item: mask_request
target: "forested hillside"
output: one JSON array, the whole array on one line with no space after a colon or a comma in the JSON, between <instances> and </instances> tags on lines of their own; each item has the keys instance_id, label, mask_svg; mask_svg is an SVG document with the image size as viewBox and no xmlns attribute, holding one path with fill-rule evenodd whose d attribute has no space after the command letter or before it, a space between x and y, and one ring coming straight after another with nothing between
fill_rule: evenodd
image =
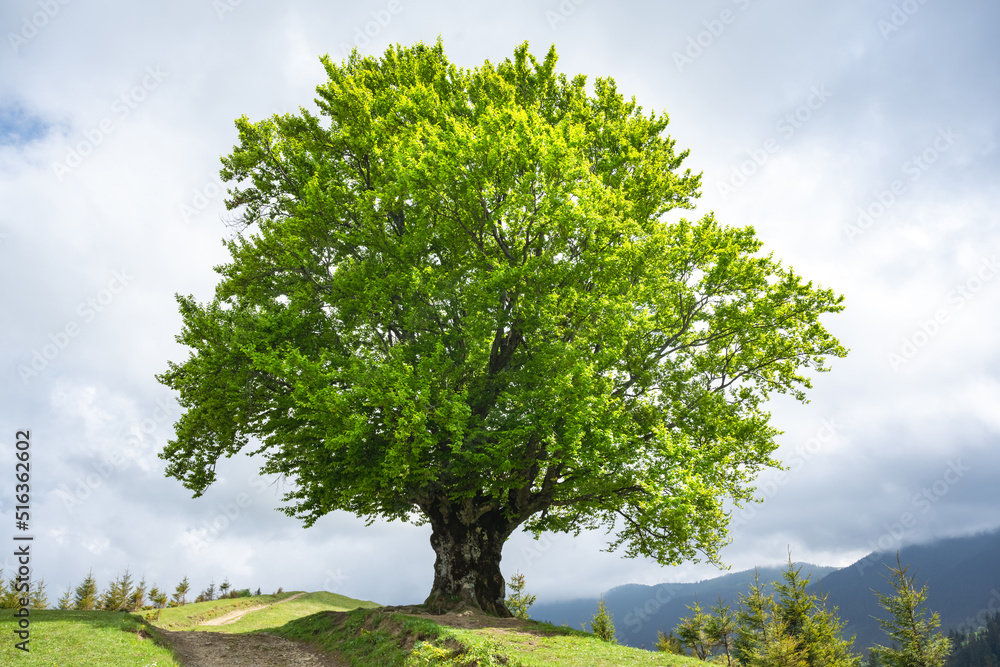
<instances>
[{"instance_id":1,"label":"forested hillside","mask_svg":"<svg viewBox=\"0 0 1000 667\"><path fill-rule=\"evenodd\" d=\"M961 632L953 631L948 635L954 649L945 667L995 667L1000 666L1000 610L987 621L986 627L979 631Z\"/></svg>"},{"instance_id":2,"label":"forested hillside","mask_svg":"<svg viewBox=\"0 0 1000 667\"><path fill-rule=\"evenodd\" d=\"M735 606L740 592L746 592L753 579L753 569L694 583L647 585L631 584L620 586L610 590L603 595L605 605L614 618L618 641L631 646L651 648L655 645L658 630L669 633L676 627L682 617L689 615L688 606L697 600L707 608L721 597ZM577 628L590 620L597 606L598 598L585 598L555 603L538 602L529 610L532 618ZM837 568L802 564L802 574L816 581ZM781 567L759 568L761 581L769 582L780 578Z\"/></svg>"},{"instance_id":3,"label":"forested hillside","mask_svg":"<svg viewBox=\"0 0 1000 667\"><path fill-rule=\"evenodd\" d=\"M1000 531L972 536L942 540L930 544L904 546L899 550L901 562L911 565L910 574L915 575L919 583L928 585L927 608L940 614L941 630L946 633L953 629L969 629L985 624L988 614L1000 607ZM888 594L891 589L884 577L888 572L887 566L896 564L896 553L870 554L851 566L829 574L820 581L813 581L814 587L829 595L828 603L839 608L840 618L847 622L846 632L856 635L856 646L860 649L885 641L885 636L873 617L884 617L872 589Z\"/></svg>"},{"instance_id":4,"label":"forested hillside","mask_svg":"<svg viewBox=\"0 0 1000 667\"><path fill-rule=\"evenodd\" d=\"M928 585L928 609L940 613L942 633L957 630L966 632L985 625L994 611L1000 610L1000 531L966 537L941 540L930 544L902 546L899 551L902 563L911 565L910 571L920 584ZM686 607L696 599L707 608L720 597L735 607L739 591L745 591L752 578L752 569L696 583L666 583L654 586L632 584L616 587L603 594L604 601L614 620L620 642L637 647L653 647L659 630L669 633L689 611ZM896 565L896 552L872 553L850 566L840 569L803 564L802 575L811 578L810 592L827 594L829 607L837 607L839 617L847 623L846 634L856 636L855 649L865 655L869 646L887 641L875 618L884 616L873 590L890 594L891 588L885 578L888 565ZM595 597L558 602L538 601L530 610L533 618L577 628L589 621L599 600ZM762 582L780 578L781 567L759 568Z\"/></svg>"}]
</instances>

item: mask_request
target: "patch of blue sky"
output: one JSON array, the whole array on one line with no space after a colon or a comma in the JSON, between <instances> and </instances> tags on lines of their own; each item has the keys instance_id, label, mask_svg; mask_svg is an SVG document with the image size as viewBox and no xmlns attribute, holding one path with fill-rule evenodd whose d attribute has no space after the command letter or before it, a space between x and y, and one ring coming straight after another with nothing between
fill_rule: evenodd
<instances>
[{"instance_id":1,"label":"patch of blue sky","mask_svg":"<svg viewBox=\"0 0 1000 667\"><path fill-rule=\"evenodd\" d=\"M52 125L43 119L27 111L20 105L11 105L0 103L0 146L16 146L23 145L42 138L48 133Z\"/></svg>"}]
</instances>

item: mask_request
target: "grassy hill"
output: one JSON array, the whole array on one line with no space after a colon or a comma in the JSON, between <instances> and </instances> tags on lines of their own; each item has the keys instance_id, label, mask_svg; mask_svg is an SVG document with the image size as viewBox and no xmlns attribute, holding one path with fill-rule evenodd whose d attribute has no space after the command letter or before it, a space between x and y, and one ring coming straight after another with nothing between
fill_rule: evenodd
<instances>
[{"instance_id":1,"label":"grassy hill","mask_svg":"<svg viewBox=\"0 0 1000 667\"><path fill-rule=\"evenodd\" d=\"M150 623L156 627L172 631L182 630L233 633L250 632L276 628L292 620L323 611L345 611L360 608L378 607L377 603L359 600L324 591L307 594L295 591L271 595L264 595L189 604L179 607L144 612ZM236 621L222 625L209 625L205 623L238 611L251 610L258 607L265 607L251 611Z\"/></svg>"},{"instance_id":2,"label":"grassy hill","mask_svg":"<svg viewBox=\"0 0 1000 667\"><path fill-rule=\"evenodd\" d=\"M301 618L272 631L289 638L312 642L321 647L340 651L355 667L408 667L422 665L447 667L470 664L533 667L551 666L574 667L615 667L625 664L641 667L681 667L703 663L694 659L606 643L588 633L544 623L470 615L425 616L416 609L400 610L377 608L361 609L345 613L325 612Z\"/></svg>"},{"instance_id":3,"label":"grassy hill","mask_svg":"<svg viewBox=\"0 0 1000 667\"><path fill-rule=\"evenodd\" d=\"M28 653L15 648L15 627L14 610L4 608L0 613L0 665L26 665L73 667L133 667L140 665L147 667L180 667L169 650L153 642L147 634L148 627L140 616L115 612L36 610L30 612L30 640Z\"/></svg>"},{"instance_id":4,"label":"grassy hill","mask_svg":"<svg viewBox=\"0 0 1000 667\"><path fill-rule=\"evenodd\" d=\"M164 629L237 633L264 631L311 644L327 651L338 651L358 667L398 667L465 664L476 658L484 665L494 664L501 655L511 667L559 666L574 667L584 664L599 667L627 664L643 667L679 667L697 662L691 659L608 644L588 633L543 623L469 615L428 616L420 614L419 607L403 609L377 607L375 603L357 600L319 591L292 600L293 593L200 603L162 611L153 624ZM233 623L218 626L202 625L207 621L260 604L273 605L249 613Z\"/></svg>"},{"instance_id":5,"label":"grassy hill","mask_svg":"<svg viewBox=\"0 0 1000 667\"><path fill-rule=\"evenodd\" d=\"M532 621L493 618L474 614L425 615L419 607L390 608L325 592L288 593L204 602L139 614L47 610L31 611L31 651L27 654L14 648L12 638L15 625L12 609L0 611L0 634L8 638L0 646L0 664L72 667L135 667L181 667L168 648L158 644L159 630L240 634L267 632L342 654L356 667L390 667L490 665L505 664L510 667L573 666L609 667L626 664L642 667L683 667L698 662L693 659L609 644L583 631ZM212 621L231 621L221 625L207 625Z\"/></svg>"}]
</instances>

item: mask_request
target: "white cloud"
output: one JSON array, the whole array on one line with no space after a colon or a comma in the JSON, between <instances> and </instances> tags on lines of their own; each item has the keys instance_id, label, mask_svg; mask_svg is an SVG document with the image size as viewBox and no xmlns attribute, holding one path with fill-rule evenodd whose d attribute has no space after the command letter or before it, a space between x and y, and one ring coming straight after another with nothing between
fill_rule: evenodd
<instances>
[{"instance_id":1,"label":"white cloud","mask_svg":"<svg viewBox=\"0 0 1000 667\"><path fill-rule=\"evenodd\" d=\"M555 42L564 72L612 76L647 109L667 110L679 148L691 148L690 167L705 174L698 214L714 209L725 224L751 224L783 263L847 296L847 311L825 322L853 351L817 380L808 406L777 398L773 403L783 454L807 443L827 417L839 420L838 434L777 488L722 554L736 568L783 561L788 543L798 559L841 565L859 557L956 456L975 467L920 517L911 537L943 536L1000 525L995 502L998 378L998 282L968 283L1000 247L997 141L996 7L986 2L930 3L887 40L876 25L885 9L858 1L797 8L728 0L715 9L697 4L585 3L553 25L547 16L559 3L512 3L501 8L452 2L429 5L400 0L403 11L379 23L385 3L229 3L220 16L211 2L190 0L157 7L69 3L14 50L7 38L0 46L1 135L0 172L0 312L4 313L0 432L28 425L36 432L38 557L35 566L55 591L77 584L92 566L102 585L127 566L171 589L186 573L198 591L212 578L266 590L331 586L346 594L395 604L423 599L430 586L433 559L426 527L364 522L340 513L308 529L275 510L279 499L253 485L260 463L241 457L220 461L221 481L199 500L164 472L160 452L180 411L153 376L188 353L172 340L180 326L174 292L210 299L217 279L211 267L226 261L219 160L236 142L233 119L309 108L323 74L317 55L335 56L375 20L361 51L377 55L389 44L442 38L450 58L465 66L504 59L525 38L539 56ZM504 572L525 571L533 589L558 599L623 583L704 578L716 572L704 564L668 568L599 551L607 541L600 533L555 540L534 558L535 542L517 535L508 546ZM672 57L725 7L739 15L691 65L679 72ZM771 138L779 146L725 199L717 188ZM4 4L0 19L16 34L37 10L36 2ZM780 121L800 110L818 85L832 93L788 134ZM906 163L933 147L944 127L960 136L922 170ZM251 500L222 530L207 529L241 493ZM887 357L908 339L917 351L894 369ZM844 230L859 219L859 208L873 216L868 228L852 239ZM948 316L930 335L927 323L942 308ZM21 380L37 353L42 354L37 375ZM880 201L896 180L904 184L889 204ZM10 499L0 498L4 525L11 525ZM123 286L112 281L122 270L132 278ZM957 286L966 285L971 297L955 299ZM54 164L76 165L58 174Z\"/></svg>"}]
</instances>

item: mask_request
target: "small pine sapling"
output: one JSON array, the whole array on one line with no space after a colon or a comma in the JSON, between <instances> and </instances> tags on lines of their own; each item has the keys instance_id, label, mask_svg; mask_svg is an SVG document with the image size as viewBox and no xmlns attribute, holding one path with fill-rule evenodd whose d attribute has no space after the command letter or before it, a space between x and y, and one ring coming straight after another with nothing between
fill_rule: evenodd
<instances>
[{"instance_id":1,"label":"small pine sapling","mask_svg":"<svg viewBox=\"0 0 1000 667\"><path fill-rule=\"evenodd\" d=\"M529 617L528 610L534 603L537 596L527 594L525 590L525 578L523 574L519 572L515 572L511 577L508 586L511 592L505 601L505 605L514 617L527 620Z\"/></svg>"},{"instance_id":2,"label":"small pine sapling","mask_svg":"<svg viewBox=\"0 0 1000 667\"><path fill-rule=\"evenodd\" d=\"M910 565L903 567L897 551L897 567L889 567L891 576L885 578L892 584L895 595L887 595L874 590L883 609L892 616L889 620L877 619L897 648L877 646L872 649L873 657L887 667L940 667L945 664L951 649L950 640L935 630L940 626L939 614L935 612L929 615L925 606L927 591L926 584L918 590L915 586L915 577L906 575Z\"/></svg>"},{"instance_id":3,"label":"small pine sapling","mask_svg":"<svg viewBox=\"0 0 1000 667\"><path fill-rule=\"evenodd\" d=\"M612 616L607 610L603 601L603 596L602 594L596 612L591 621L591 632L603 640L613 644L617 643L615 635L615 630Z\"/></svg>"}]
</instances>

